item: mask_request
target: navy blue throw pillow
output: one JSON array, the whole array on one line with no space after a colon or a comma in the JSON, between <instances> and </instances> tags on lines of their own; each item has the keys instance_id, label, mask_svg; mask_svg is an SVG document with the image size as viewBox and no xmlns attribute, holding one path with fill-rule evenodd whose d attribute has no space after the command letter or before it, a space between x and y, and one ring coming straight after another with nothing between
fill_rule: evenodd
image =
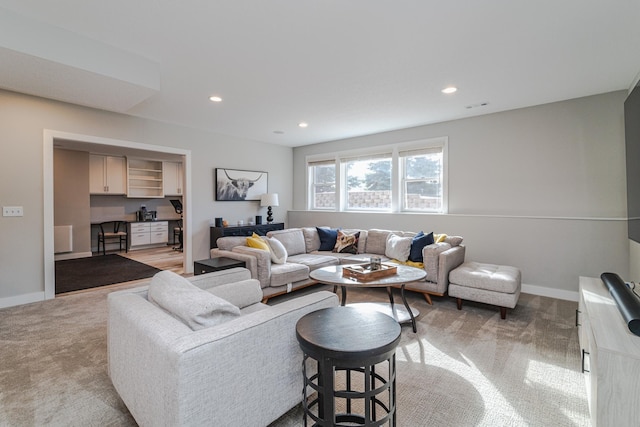
<instances>
[{"instance_id":1,"label":"navy blue throw pillow","mask_svg":"<svg viewBox=\"0 0 640 427\"><path fill-rule=\"evenodd\" d=\"M334 229L326 228L316 227L320 240L320 246L319 251L331 251L334 249L336 242L338 229Z\"/></svg>"},{"instance_id":2,"label":"navy blue throw pillow","mask_svg":"<svg viewBox=\"0 0 640 427\"><path fill-rule=\"evenodd\" d=\"M415 262L423 262L423 258L422 251L425 246L429 245L434 243L433 231L425 235L421 230L412 240L411 248L410 249L409 260Z\"/></svg>"}]
</instances>

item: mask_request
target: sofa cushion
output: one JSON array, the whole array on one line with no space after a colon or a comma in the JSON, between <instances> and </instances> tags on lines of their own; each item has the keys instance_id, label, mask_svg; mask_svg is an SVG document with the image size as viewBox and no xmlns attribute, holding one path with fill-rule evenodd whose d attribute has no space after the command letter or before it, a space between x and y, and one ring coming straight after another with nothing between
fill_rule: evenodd
<instances>
[{"instance_id":1,"label":"sofa cushion","mask_svg":"<svg viewBox=\"0 0 640 427\"><path fill-rule=\"evenodd\" d=\"M273 263L280 264L284 264L287 260L288 253L287 253L286 249L282 243L278 240L274 238L263 236L262 238L269 247L271 254L271 259Z\"/></svg>"},{"instance_id":2,"label":"sofa cushion","mask_svg":"<svg viewBox=\"0 0 640 427\"><path fill-rule=\"evenodd\" d=\"M236 306L241 309L254 304L260 303L263 297L262 289L258 280L256 279L249 279L240 281L216 286L204 290Z\"/></svg>"},{"instance_id":3,"label":"sofa cushion","mask_svg":"<svg viewBox=\"0 0 640 427\"><path fill-rule=\"evenodd\" d=\"M402 237L395 234L391 233L388 237L386 244L385 255L390 258L398 260L404 263L408 259L410 252L411 247L412 237Z\"/></svg>"},{"instance_id":4,"label":"sofa cushion","mask_svg":"<svg viewBox=\"0 0 640 427\"><path fill-rule=\"evenodd\" d=\"M286 249L288 256L305 253L306 251L304 235L300 228L291 228L282 230L270 231L267 235L280 241Z\"/></svg>"},{"instance_id":5,"label":"sofa cushion","mask_svg":"<svg viewBox=\"0 0 640 427\"><path fill-rule=\"evenodd\" d=\"M270 286L274 287L309 279L308 278L309 274L309 267L305 265L296 263L288 262L284 264L274 264L271 268L271 279Z\"/></svg>"},{"instance_id":6,"label":"sofa cushion","mask_svg":"<svg viewBox=\"0 0 640 427\"><path fill-rule=\"evenodd\" d=\"M386 248L386 244L387 238L392 231L388 230L370 229L368 233L365 252L373 254L385 254Z\"/></svg>"},{"instance_id":7,"label":"sofa cushion","mask_svg":"<svg viewBox=\"0 0 640 427\"><path fill-rule=\"evenodd\" d=\"M338 229L333 229L322 227L316 227L318 234L320 242L320 246L318 250L323 251L331 251L335 246L338 234Z\"/></svg>"},{"instance_id":8,"label":"sofa cushion","mask_svg":"<svg viewBox=\"0 0 640 427\"><path fill-rule=\"evenodd\" d=\"M222 250L231 251L234 247L241 246L246 246L246 237L242 236L226 236L217 239L216 244L218 249Z\"/></svg>"},{"instance_id":9,"label":"sofa cushion","mask_svg":"<svg viewBox=\"0 0 640 427\"><path fill-rule=\"evenodd\" d=\"M475 262L466 262L450 272L450 282L454 284L466 287L492 291L500 293L513 293L520 292L521 284L521 273L519 269L513 266L499 265Z\"/></svg>"},{"instance_id":10,"label":"sofa cushion","mask_svg":"<svg viewBox=\"0 0 640 427\"><path fill-rule=\"evenodd\" d=\"M309 270L314 270L322 267L334 265L338 265L339 261L338 257L331 255L322 255L315 253L317 254L301 254L294 256L289 257L289 262L291 262L305 265L309 267Z\"/></svg>"},{"instance_id":11,"label":"sofa cushion","mask_svg":"<svg viewBox=\"0 0 640 427\"><path fill-rule=\"evenodd\" d=\"M162 308L194 330L202 329L220 324L239 316L240 312L238 307L212 294L197 287L181 276L168 270L154 274L148 289L148 297L151 302Z\"/></svg>"},{"instance_id":12,"label":"sofa cushion","mask_svg":"<svg viewBox=\"0 0 640 427\"><path fill-rule=\"evenodd\" d=\"M345 232L338 229L336 242L332 252L357 254L360 232L350 233Z\"/></svg>"},{"instance_id":13,"label":"sofa cushion","mask_svg":"<svg viewBox=\"0 0 640 427\"><path fill-rule=\"evenodd\" d=\"M246 237L246 242L248 247L250 247L263 250L270 251L269 245L258 235L254 232L253 235L248 237Z\"/></svg>"},{"instance_id":14,"label":"sofa cushion","mask_svg":"<svg viewBox=\"0 0 640 427\"><path fill-rule=\"evenodd\" d=\"M434 243L433 232L427 233L429 234L425 234L421 230L412 240L409 257L407 258L411 261L416 262L423 262L423 248L426 246Z\"/></svg>"},{"instance_id":15,"label":"sofa cushion","mask_svg":"<svg viewBox=\"0 0 640 427\"><path fill-rule=\"evenodd\" d=\"M462 243L463 239L461 236L446 236L444 240L444 242L445 242L451 245L451 247L455 247L460 245Z\"/></svg>"},{"instance_id":16,"label":"sofa cushion","mask_svg":"<svg viewBox=\"0 0 640 427\"><path fill-rule=\"evenodd\" d=\"M306 253L310 253L319 250L321 243L319 237L318 231L317 231L316 227L303 227L302 229L305 240Z\"/></svg>"}]
</instances>

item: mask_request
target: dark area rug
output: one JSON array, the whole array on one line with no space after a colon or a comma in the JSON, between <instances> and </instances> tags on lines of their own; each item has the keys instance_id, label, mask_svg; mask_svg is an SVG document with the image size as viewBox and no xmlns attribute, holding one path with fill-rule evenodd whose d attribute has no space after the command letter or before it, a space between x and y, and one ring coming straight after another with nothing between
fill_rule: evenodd
<instances>
[{"instance_id":1,"label":"dark area rug","mask_svg":"<svg viewBox=\"0 0 640 427\"><path fill-rule=\"evenodd\" d=\"M115 254L57 261L55 263L55 280L56 294L92 288L151 277L162 270Z\"/></svg>"}]
</instances>

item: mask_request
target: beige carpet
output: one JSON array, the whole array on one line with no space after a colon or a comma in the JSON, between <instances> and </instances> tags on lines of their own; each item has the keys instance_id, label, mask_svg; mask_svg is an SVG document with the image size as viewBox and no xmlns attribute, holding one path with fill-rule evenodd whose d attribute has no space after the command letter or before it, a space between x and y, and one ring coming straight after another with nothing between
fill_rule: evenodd
<instances>
[{"instance_id":1,"label":"beige carpet","mask_svg":"<svg viewBox=\"0 0 640 427\"><path fill-rule=\"evenodd\" d=\"M397 352L398 426L590 426L584 380L580 371L580 358L577 331L574 325L576 303L523 294L516 309L508 313L506 321L500 319L497 309L479 304L467 303L460 312L451 298L434 298L434 306L428 306L418 295L410 294L410 303L420 310L418 333L414 334L408 326L403 327L402 339ZM106 368L106 295L113 289L100 289L57 298L53 300L0 310L0 426L136 426L135 422L111 385ZM386 294L382 289L348 293L348 301L386 300ZM301 426L301 408L295 407L272 426ZM305 292L322 289L314 286Z\"/></svg>"}]
</instances>

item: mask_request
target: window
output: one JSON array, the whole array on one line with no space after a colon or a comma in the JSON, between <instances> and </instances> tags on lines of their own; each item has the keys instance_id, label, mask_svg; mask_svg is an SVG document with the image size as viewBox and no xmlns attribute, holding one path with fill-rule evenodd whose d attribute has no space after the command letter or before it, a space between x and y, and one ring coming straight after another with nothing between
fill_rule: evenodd
<instances>
[{"instance_id":1,"label":"window","mask_svg":"<svg viewBox=\"0 0 640 427\"><path fill-rule=\"evenodd\" d=\"M437 212L441 212L443 207L443 151L441 147L435 147L427 149L403 151L399 153L402 173L401 180L402 210L408 211Z\"/></svg>"},{"instance_id":2,"label":"window","mask_svg":"<svg viewBox=\"0 0 640 427\"><path fill-rule=\"evenodd\" d=\"M309 164L309 170L311 186L311 209L335 209L336 205L336 166L335 161L325 161L323 162L315 162Z\"/></svg>"},{"instance_id":3,"label":"window","mask_svg":"<svg viewBox=\"0 0 640 427\"><path fill-rule=\"evenodd\" d=\"M414 142L334 154L330 156L310 156L307 160L307 165L309 181L308 204L309 209L314 210L402 212L430 212L445 213L447 208L446 157L448 140L444 137Z\"/></svg>"},{"instance_id":4,"label":"window","mask_svg":"<svg viewBox=\"0 0 640 427\"><path fill-rule=\"evenodd\" d=\"M392 163L391 155L364 158L350 159L345 161L346 176L346 189L347 199L345 208L348 210L378 210L389 211L391 208L391 181Z\"/></svg>"}]
</instances>

